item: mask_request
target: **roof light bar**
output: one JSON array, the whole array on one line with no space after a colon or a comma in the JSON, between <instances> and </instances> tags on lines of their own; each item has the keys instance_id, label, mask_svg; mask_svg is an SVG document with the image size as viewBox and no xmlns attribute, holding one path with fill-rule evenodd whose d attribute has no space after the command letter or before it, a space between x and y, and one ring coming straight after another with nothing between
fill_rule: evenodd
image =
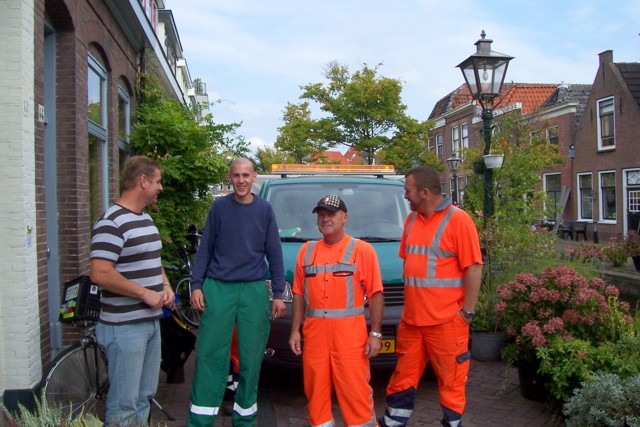
<instances>
[{"instance_id":1,"label":"roof light bar","mask_svg":"<svg viewBox=\"0 0 640 427\"><path fill-rule=\"evenodd\" d=\"M352 165L330 164L273 164L271 167L271 173L274 174L356 174L378 175L395 175L395 165Z\"/></svg>"}]
</instances>

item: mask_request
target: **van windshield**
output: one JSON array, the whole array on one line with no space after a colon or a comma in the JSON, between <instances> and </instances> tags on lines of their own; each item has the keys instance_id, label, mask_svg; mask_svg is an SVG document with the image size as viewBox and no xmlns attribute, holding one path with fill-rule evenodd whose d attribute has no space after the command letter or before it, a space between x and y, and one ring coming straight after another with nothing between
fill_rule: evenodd
<instances>
[{"instance_id":1,"label":"van windshield","mask_svg":"<svg viewBox=\"0 0 640 427\"><path fill-rule=\"evenodd\" d=\"M321 198L329 194L338 195L346 204L348 211L348 219L345 229L350 236L372 241L389 240L400 241L404 221L409 211L409 204L404 198L404 188L400 185L382 185L378 182L372 181L371 183L317 182L272 185L264 196L271 204L274 210L282 240L317 240L322 237L317 227L316 215L311 212Z\"/></svg>"}]
</instances>

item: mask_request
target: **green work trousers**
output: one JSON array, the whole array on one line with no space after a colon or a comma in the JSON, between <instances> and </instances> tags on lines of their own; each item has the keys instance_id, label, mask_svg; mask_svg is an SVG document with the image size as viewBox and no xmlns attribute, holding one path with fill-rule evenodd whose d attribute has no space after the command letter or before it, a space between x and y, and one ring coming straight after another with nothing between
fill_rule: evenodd
<instances>
[{"instance_id":1,"label":"green work trousers","mask_svg":"<svg viewBox=\"0 0 640 427\"><path fill-rule=\"evenodd\" d=\"M192 386L191 405L187 426L213 426L224 396L229 369L231 342L234 326L237 326L238 351L240 364L239 381L235 396L235 401L232 422L234 426L254 426L257 413L257 395L260 370L270 329L270 304L268 290L265 281L244 282L224 282L207 278L204 282L202 288L205 304L205 308L199 325L196 352L195 378Z\"/></svg>"}]
</instances>

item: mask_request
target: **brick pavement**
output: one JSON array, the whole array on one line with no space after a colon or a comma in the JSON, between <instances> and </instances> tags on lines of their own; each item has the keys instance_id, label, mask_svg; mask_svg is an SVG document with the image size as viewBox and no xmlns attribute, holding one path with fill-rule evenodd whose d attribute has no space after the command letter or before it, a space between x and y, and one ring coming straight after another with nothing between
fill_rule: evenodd
<instances>
[{"instance_id":1,"label":"brick pavement","mask_svg":"<svg viewBox=\"0 0 640 427\"><path fill-rule=\"evenodd\" d=\"M463 421L466 427L493 426L559 426L563 423L557 420L545 404L531 401L522 397L519 390L517 369L502 362L486 362L472 361L467 390L467 406ZM289 372L276 372L260 386L258 427L289 427L306 426L306 410L300 375ZM193 353L186 364L184 384L167 384L162 372L157 399L170 413L176 417L176 421L168 421L156 408L152 409L152 426L186 426L191 384L194 371L195 352ZM437 402L437 395L435 382L426 379L421 383L417 398L416 407L409 426L438 426L441 415ZM390 373L383 371L372 371L372 384L377 415L381 415L384 410L384 389ZM613 276L618 276L635 283L640 282L640 276L629 259L624 266L616 268L608 267L607 273ZM216 426L232 426L230 417L222 415L217 418ZM278 375L286 375L289 379L286 388L278 388ZM561 249L574 246L578 242L557 240ZM337 426L343 425L337 405L334 403ZM634 300L640 300L640 296L634 296Z\"/></svg>"},{"instance_id":2,"label":"brick pavement","mask_svg":"<svg viewBox=\"0 0 640 427\"><path fill-rule=\"evenodd\" d=\"M472 361L467 388L467 407L463 420L465 427L496 426L521 426L530 427L563 425L544 404L525 399L520 395L517 370L503 362L480 362ZM289 372L275 372L260 386L258 427L291 427L306 426L306 410L300 375ZM186 426L191 384L194 371L195 352L186 363L184 384L167 384L162 372L157 399L170 413L176 417L176 421L168 421L156 408L152 409L152 426ZM421 382L417 397L416 408L409 424L411 426L438 426L441 415L437 402L436 382L427 378ZM372 371L372 382L376 411L379 417L384 412L384 391L390 372L382 371ZM620 276L636 283L640 282L640 276L629 259L624 266L616 268L608 267L607 274ZM232 426L230 417L222 415L217 418L216 426ZM563 249L577 245L575 241L563 241L558 239L559 247ZM279 388L278 375L289 377L284 388ZM338 408L334 401L336 422L338 426L343 425Z\"/></svg>"},{"instance_id":3,"label":"brick pavement","mask_svg":"<svg viewBox=\"0 0 640 427\"><path fill-rule=\"evenodd\" d=\"M473 360L471 366L467 388L467 407L463 420L465 427L494 426L525 426L529 427L562 425L544 404L528 400L522 397L519 390L517 370L503 362L481 362ZM268 372L269 377L260 387L258 427L291 427L306 426L306 410L300 374L277 370ZM193 377L195 356L193 352L185 366L185 382L181 384L169 384L165 382L165 374L162 373L157 399L172 415L176 417L176 421L168 421L156 408L152 409L152 426L186 426L191 384ZM441 414L437 401L436 383L426 375L418 391L416 407L409 426L438 426ZM372 380L376 410L379 416L384 412L384 388L390 374L388 371L372 371ZM231 426L231 418L225 415L217 417L216 426ZM334 398L334 415L338 426L344 425ZM283 376L287 376L287 381L279 381ZM286 383L282 387L278 386L280 382Z\"/></svg>"}]
</instances>

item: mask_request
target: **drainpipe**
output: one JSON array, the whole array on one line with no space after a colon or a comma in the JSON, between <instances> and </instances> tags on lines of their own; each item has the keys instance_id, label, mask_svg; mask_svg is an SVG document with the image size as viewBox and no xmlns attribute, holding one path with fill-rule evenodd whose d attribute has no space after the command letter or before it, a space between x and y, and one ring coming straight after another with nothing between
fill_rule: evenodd
<instances>
[{"instance_id":1,"label":"drainpipe","mask_svg":"<svg viewBox=\"0 0 640 427\"><path fill-rule=\"evenodd\" d=\"M139 70L139 74L145 73L146 71L145 54L145 49L144 47L140 50L139 55L139 64L140 62ZM140 99L139 101L141 104L145 102L146 98L144 88L144 80L140 79L138 79L138 83L141 87L141 90L139 91L140 95Z\"/></svg>"}]
</instances>

